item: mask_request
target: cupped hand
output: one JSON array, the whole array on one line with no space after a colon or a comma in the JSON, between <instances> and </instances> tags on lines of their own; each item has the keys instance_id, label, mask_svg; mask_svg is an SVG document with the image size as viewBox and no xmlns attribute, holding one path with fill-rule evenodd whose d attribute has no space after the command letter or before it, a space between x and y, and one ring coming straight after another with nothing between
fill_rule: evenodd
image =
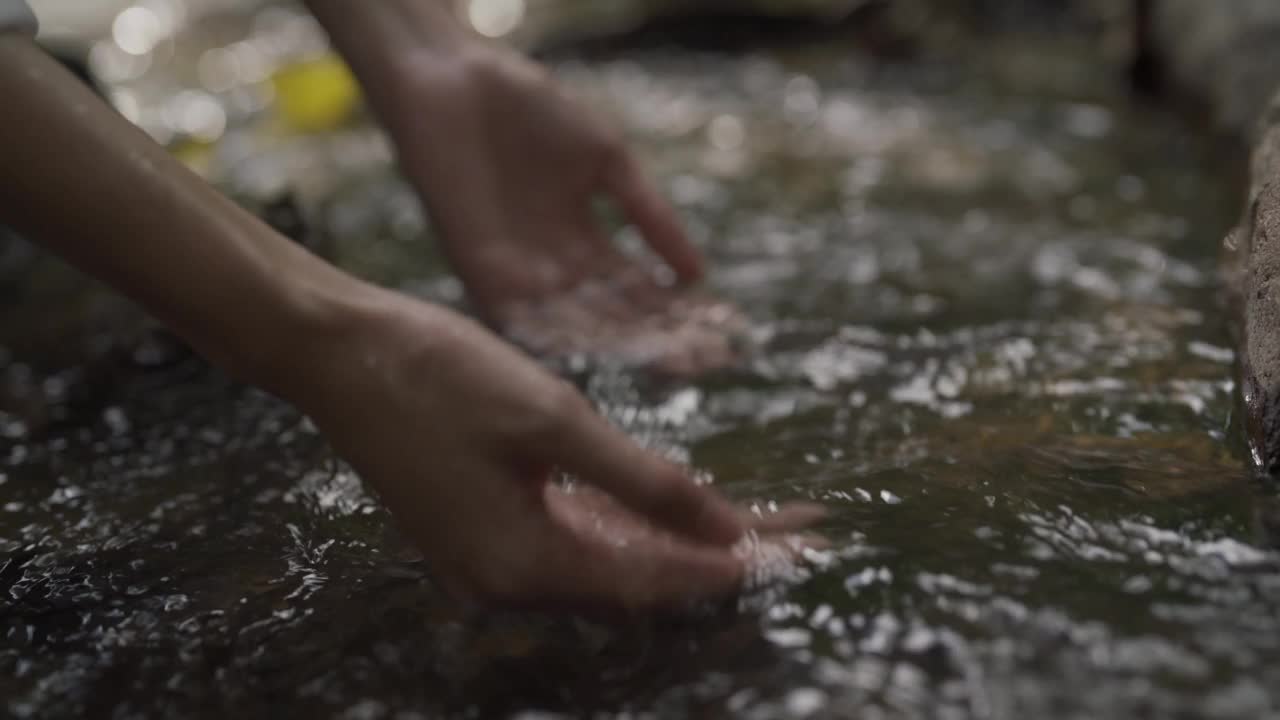
<instances>
[{"instance_id":1,"label":"cupped hand","mask_svg":"<svg viewBox=\"0 0 1280 720\"><path fill-rule=\"evenodd\" d=\"M293 394L336 448L379 493L442 583L457 594L504 605L621 609L668 607L696 598L728 594L740 587L754 560L738 543L753 528L772 535L799 529L815 518L806 508L793 509L757 524L708 487L695 484L684 469L644 450L594 412L581 395L479 325L448 310L372 288L331 349L307 371L308 378ZM555 482L558 471L577 478L571 490Z\"/></svg>"},{"instance_id":2,"label":"cupped hand","mask_svg":"<svg viewBox=\"0 0 1280 720\"><path fill-rule=\"evenodd\" d=\"M735 359L735 342L743 333L742 319L731 306L656 279L655 265L625 255L614 245L597 213L597 200L612 201L680 284L695 282L704 274L701 257L685 234L673 208L658 194L618 132L564 93L542 67L512 52L473 42L446 58L408 54L395 66L396 86L403 90L380 104L406 173L420 193L442 237L444 249L482 316L514 341L540 356L598 355L682 374L723 366Z\"/></svg>"}]
</instances>

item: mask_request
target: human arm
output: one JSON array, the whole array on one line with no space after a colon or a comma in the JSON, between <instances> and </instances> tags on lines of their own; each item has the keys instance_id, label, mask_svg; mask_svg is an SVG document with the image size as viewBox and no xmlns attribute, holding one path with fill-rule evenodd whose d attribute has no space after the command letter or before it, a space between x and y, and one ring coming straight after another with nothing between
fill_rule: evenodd
<instances>
[{"instance_id":1,"label":"human arm","mask_svg":"<svg viewBox=\"0 0 1280 720\"><path fill-rule=\"evenodd\" d=\"M163 149L117 115L24 36L0 32L0 94L7 102L0 122L0 218L84 270L134 298L210 358L239 375L273 387L288 377L274 377L284 343L304 338L276 338L281 328L298 328L300 336L314 334L304 326L334 311L321 305L355 283L294 244L280 241L270 230L174 161Z\"/></svg>"},{"instance_id":2,"label":"human arm","mask_svg":"<svg viewBox=\"0 0 1280 720\"><path fill-rule=\"evenodd\" d=\"M729 546L747 526L724 500L707 488L695 486L680 468L642 450L592 412L580 395L474 323L456 314L362 282L312 256L219 195L105 105L28 40L18 34L0 34L0 95L8 102L0 124L0 218L136 300L203 353L230 371L291 401L311 416L335 447L380 494L442 582L461 592L518 604L544 601L627 606L669 604L685 597L732 591L746 567ZM619 546L593 521L599 512L551 484L550 473L558 466L611 495L628 509L611 515L621 527L660 527L645 540Z\"/></svg>"},{"instance_id":3,"label":"human arm","mask_svg":"<svg viewBox=\"0 0 1280 720\"><path fill-rule=\"evenodd\" d=\"M734 358L730 342L742 319L728 306L657 281L651 264L620 253L595 212L598 199L612 202L676 279L687 285L704 273L703 259L685 234L676 213L650 182L620 132L567 95L541 66L458 25L446 0L388 0L360 4L336 0L306 1L363 84L370 106L393 138L403 170L426 204L445 252L484 320L539 355L601 354L682 374L728 364Z\"/></svg>"}]
</instances>

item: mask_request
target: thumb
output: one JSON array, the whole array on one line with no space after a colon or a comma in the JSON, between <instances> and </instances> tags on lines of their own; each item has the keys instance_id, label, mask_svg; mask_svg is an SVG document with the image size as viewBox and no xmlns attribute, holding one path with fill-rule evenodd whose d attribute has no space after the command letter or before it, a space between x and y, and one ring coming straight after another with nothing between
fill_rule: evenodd
<instances>
[{"instance_id":1,"label":"thumb","mask_svg":"<svg viewBox=\"0 0 1280 720\"><path fill-rule=\"evenodd\" d=\"M556 445L554 455L547 460L576 475L582 480L608 493L642 518L679 535L709 543L728 545L740 539L746 531L746 525L735 507L711 488L697 485L683 468L643 448L589 408L585 407L568 421Z\"/></svg>"}]
</instances>

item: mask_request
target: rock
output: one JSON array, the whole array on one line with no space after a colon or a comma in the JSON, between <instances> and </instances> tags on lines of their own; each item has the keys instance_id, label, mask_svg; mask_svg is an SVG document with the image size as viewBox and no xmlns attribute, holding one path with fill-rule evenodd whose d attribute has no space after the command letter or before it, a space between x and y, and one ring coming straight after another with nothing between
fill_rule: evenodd
<instances>
[{"instance_id":1,"label":"rock","mask_svg":"<svg viewBox=\"0 0 1280 720\"><path fill-rule=\"evenodd\" d=\"M1280 111L1279 96L1261 129L1253 157L1248 209L1235 235L1229 267L1235 270L1228 276L1239 289L1237 307L1243 315L1243 331L1241 335L1242 381L1250 440L1255 460L1267 475L1280 476Z\"/></svg>"},{"instance_id":2,"label":"rock","mask_svg":"<svg viewBox=\"0 0 1280 720\"><path fill-rule=\"evenodd\" d=\"M1280 4L1272 0L1226 0L1214 3L1197 0L1153 0L1146 37L1153 43L1173 87L1205 103L1216 126L1246 140L1252 149L1248 195L1242 220L1227 242L1224 266L1228 293L1239 319L1237 325L1246 425L1255 466L1267 476L1280 477L1280 93Z\"/></svg>"}]
</instances>

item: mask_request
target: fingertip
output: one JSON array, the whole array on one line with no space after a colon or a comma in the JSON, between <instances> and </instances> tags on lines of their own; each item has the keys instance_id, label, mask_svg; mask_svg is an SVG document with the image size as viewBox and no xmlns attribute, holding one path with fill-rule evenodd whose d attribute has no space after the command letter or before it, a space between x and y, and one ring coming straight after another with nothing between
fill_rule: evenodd
<instances>
[{"instance_id":1,"label":"fingertip","mask_svg":"<svg viewBox=\"0 0 1280 720\"><path fill-rule=\"evenodd\" d=\"M671 242L671 246L678 246L675 251L661 255L674 271L679 282L683 284L692 284L702 281L706 274L706 262L701 253L695 248L682 229L678 229L679 237Z\"/></svg>"},{"instance_id":2,"label":"fingertip","mask_svg":"<svg viewBox=\"0 0 1280 720\"><path fill-rule=\"evenodd\" d=\"M635 225L648 245L672 269L680 283L689 284L701 280L705 275L705 262L702 255L689 239L678 217L675 209L654 187L636 160L628 153L622 153L615 164L609 180L610 189L629 221Z\"/></svg>"},{"instance_id":3,"label":"fingertip","mask_svg":"<svg viewBox=\"0 0 1280 720\"><path fill-rule=\"evenodd\" d=\"M660 211L668 215L659 224L666 227L667 238L655 240L653 236L646 237L651 246L674 272L678 281L682 284L687 285L699 282L706 276L706 263L702 254L693 244L680 224L673 209L664 200L658 199L662 206Z\"/></svg>"},{"instance_id":4,"label":"fingertip","mask_svg":"<svg viewBox=\"0 0 1280 720\"><path fill-rule=\"evenodd\" d=\"M812 502L793 502L785 504L775 512L761 512L755 509L742 509L741 514L750 529L759 533L792 533L806 529L826 519L830 512L823 506Z\"/></svg>"}]
</instances>

